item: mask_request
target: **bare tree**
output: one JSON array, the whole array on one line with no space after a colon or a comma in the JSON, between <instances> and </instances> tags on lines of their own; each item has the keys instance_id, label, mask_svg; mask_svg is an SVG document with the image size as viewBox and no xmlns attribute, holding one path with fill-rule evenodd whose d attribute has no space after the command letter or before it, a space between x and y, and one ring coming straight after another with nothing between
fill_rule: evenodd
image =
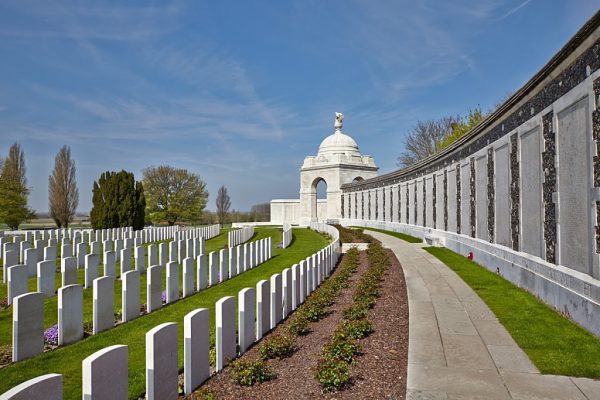
<instances>
[{"instance_id":1,"label":"bare tree","mask_svg":"<svg viewBox=\"0 0 600 400\"><path fill-rule=\"evenodd\" d=\"M226 222L226 218L231 205L230 197L225 186L221 186L218 191L216 199L216 203L218 219L220 224L224 224Z\"/></svg>"},{"instance_id":2,"label":"bare tree","mask_svg":"<svg viewBox=\"0 0 600 400\"><path fill-rule=\"evenodd\" d=\"M397 165L400 167L406 167L431 155L440 149L440 144L447 135L453 131L452 127L461 117L443 117L436 120L418 121L415 127L408 132L404 140L405 151L397 158Z\"/></svg>"},{"instance_id":3,"label":"bare tree","mask_svg":"<svg viewBox=\"0 0 600 400\"><path fill-rule=\"evenodd\" d=\"M78 204L79 196L76 180L76 169L74 161L71 157L70 147L65 145L60 149L55 158L55 164L52 173L49 177L49 184L48 188L49 194L49 212L58 227L67 227L72 222L75 215Z\"/></svg>"}]
</instances>

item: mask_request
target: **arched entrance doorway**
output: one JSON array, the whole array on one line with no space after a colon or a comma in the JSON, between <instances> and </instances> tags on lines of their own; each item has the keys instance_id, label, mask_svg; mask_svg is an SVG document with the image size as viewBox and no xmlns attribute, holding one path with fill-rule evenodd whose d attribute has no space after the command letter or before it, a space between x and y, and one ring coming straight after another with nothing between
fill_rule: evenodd
<instances>
[{"instance_id":1,"label":"arched entrance doorway","mask_svg":"<svg viewBox=\"0 0 600 400\"><path fill-rule=\"evenodd\" d=\"M311 192L314 196L311 196L311 209L312 219L316 221L322 221L327 219L327 191L328 187L327 183L325 179L321 177L316 177L311 186Z\"/></svg>"}]
</instances>

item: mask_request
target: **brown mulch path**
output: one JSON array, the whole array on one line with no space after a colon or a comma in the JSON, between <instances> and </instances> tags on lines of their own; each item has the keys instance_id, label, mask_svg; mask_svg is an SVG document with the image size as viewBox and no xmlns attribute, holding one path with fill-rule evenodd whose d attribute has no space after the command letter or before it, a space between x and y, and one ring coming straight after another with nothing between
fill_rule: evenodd
<instances>
[{"instance_id":1,"label":"brown mulch path","mask_svg":"<svg viewBox=\"0 0 600 400\"><path fill-rule=\"evenodd\" d=\"M268 364L272 366L277 376L274 380L258 384L251 387L243 387L234 382L227 367L208 381L198 390L210 389L216 399L311 399L315 398L332 399L404 399L406 390L407 353L408 349L408 307L404 277L400 265L391 251L392 264L385 274L385 278L382 284L382 295L369 315L374 327L374 333L361 341L364 353L358 360L358 364L352 367L353 385L341 392L330 394L322 394L320 384L313 376L323 346L329 339L342 318L341 311L350 303L355 284L368 266L366 251L361 253L360 264L357 272L349 279L350 287L346 289L336 298L336 302L330 309L330 314L318 322L310 324L311 332L307 335L298 337L296 343L298 350L290 357L280 360L267 360ZM259 341L240 358L250 360L258 359ZM280 332L287 324L287 320L271 332L267 336Z\"/></svg>"}]
</instances>

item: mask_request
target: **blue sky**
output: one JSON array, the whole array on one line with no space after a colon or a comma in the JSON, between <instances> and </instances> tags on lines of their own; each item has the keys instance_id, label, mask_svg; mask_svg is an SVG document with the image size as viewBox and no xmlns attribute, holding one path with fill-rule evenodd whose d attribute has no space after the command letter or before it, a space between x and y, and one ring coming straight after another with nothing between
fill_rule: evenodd
<instances>
[{"instance_id":1,"label":"blue sky","mask_svg":"<svg viewBox=\"0 0 600 400\"><path fill-rule=\"evenodd\" d=\"M373 155L381 173L394 170L404 134L419 120L463 113L477 105L489 109L521 86L565 44L600 6L600 1L583 0L331 1L291 1L69 2L0 1L0 151L4 156L14 140L24 147L32 208L47 211L47 183L56 153L62 145L70 145L76 163L81 212L91 209L91 186L103 171L125 169L133 172L140 180L143 167L166 164L195 171L207 182L212 210L218 186L227 185L234 209L244 210L273 198L298 198L299 169L305 156L315 154L322 139L333 131L334 111L345 113L344 131L356 139L363 154Z\"/></svg>"}]
</instances>

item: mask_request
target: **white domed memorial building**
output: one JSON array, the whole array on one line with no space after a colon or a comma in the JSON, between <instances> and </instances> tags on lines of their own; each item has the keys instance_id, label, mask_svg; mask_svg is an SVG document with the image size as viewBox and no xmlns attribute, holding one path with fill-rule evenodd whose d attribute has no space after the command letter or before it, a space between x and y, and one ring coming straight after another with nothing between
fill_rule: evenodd
<instances>
[{"instance_id":1,"label":"white domed memorial building","mask_svg":"<svg viewBox=\"0 0 600 400\"><path fill-rule=\"evenodd\" d=\"M358 145L354 139L342 132L344 114L336 112L335 129L334 133L326 137L320 145L317 155L306 157L300 170L300 199L276 199L271 201L271 223L276 224L290 223L290 224L306 226L311 222L321 222L328 221L333 222L338 219L342 218L342 196L341 185L377 176L378 167L376 166L372 157L361 155ZM317 200L317 186L322 181L326 182L327 189L327 200Z\"/></svg>"}]
</instances>

